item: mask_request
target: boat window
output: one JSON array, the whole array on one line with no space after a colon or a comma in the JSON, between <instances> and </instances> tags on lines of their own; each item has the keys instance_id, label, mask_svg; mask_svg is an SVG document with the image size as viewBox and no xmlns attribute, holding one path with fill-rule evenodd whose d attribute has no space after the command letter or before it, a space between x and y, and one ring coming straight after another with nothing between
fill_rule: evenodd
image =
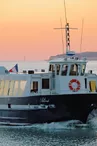
<instances>
[{"instance_id":1,"label":"boat window","mask_svg":"<svg viewBox=\"0 0 97 146\"><path fill-rule=\"evenodd\" d=\"M60 69L60 65L58 63L56 66L56 74L59 75Z\"/></svg>"},{"instance_id":2,"label":"boat window","mask_svg":"<svg viewBox=\"0 0 97 146\"><path fill-rule=\"evenodd\" d=\"M19 85L19 81L15 81L14 90L13 96L14 95L15 97L18 93Z\"/></svg>"},{"instance_id":3,"label":"boat window","mask_svg":"<svg viewBox=\"0 0 97 146\"><path fill-rule=\"evenodd\" d=\"M26 81L20 81L20 85L19 92L20 97L23 93L25 89L26 83Z\"/></svg>"},{"instance_id":4,"label":"boat window","mask_svg":"<svg viewBox=\"0 0 97 146\"><path fill-rule=\"evenodd\" d=\"M4 89L3 95L5 95L3 96L9 95L9 80L5 80Z\"/></svg>"},{"instance_id":5,"label":"boat window","mask_svg":"<svg viewBox=\"0 0 97 146\"><path fill-rule=\"evenodd\" d=\"M70 70L70 76L75 76L79 75L80 67L80 65L76 64L72 64Z\"/></svg>"},{"instance_id":6,"label":"boat window","mask_svg":"<svg viewBox=\"0 0 97 146\"><path fill-rule=\"evenodd\" d=\"M54 65L50 65L49 67L49 71L55 72L55 66Z\"/></svg>"},{"instance_id":7,"label":"boat window","mask_svg":"<svg viewBox=\"0 0 97 146\"><path fill-rule=\"evenodd\" d=\"M85 72L85 67L86 67L84 63L81 68L81 75L83 76Z\"/></svg>"},{"instance_id":8,"label":"boat window","mask_svg":"<svg viewBox=\"0 0 97 146\"><path fill-rule=\"evenodd\" d=\"M13 80L9 81L9 96L12 96L13 94L14 86L15 82L16 81Z\"/></svg>"},{"instance_id":9,"label":"boat window","mask_svg":"<svg viewBox=\"0 0 97 146\"><path fill-rule=\"evenodd\" d=\"M4 87L4 80L1 80L0 83L0 95L4 94L3 93Z\"/></svg>"},{"instance_id":10,"label":"boat window","mask_svg":"<svg viewBox=\"0 0 97 146\"><path fill-rule=\"evenodd\" d=\"M51 71L52 65L49 65L49 71Z\"/></svg>"},{"instance_id":11,"label":"boat window","mask_svg":"<svg viewBox=\"0 0 97 146\"><path fill-rule=\"evenodd\" d=\"M85 78L85 87L87 90L87 78Z\"/></svg>"},{"instance_id":12,"label":"boat window","mask_svg":"<svg viewBox=\"0 0 97 146\"><path fill-rule=\"evenodd\" d=\"M61 74L62 76L66 76L68 71L68 65L64 64L63 66L62 64L62 70Z\"/></svg>"},{"instance_id":13,"label":"boat window","mask_svg":"<svg viewBox=\"0 0 97 146\"><path fill-rule=\"evenodd\" d=\"M31 84L31 90L29 91L33 92L37 92L38 90L38 81L33 81Z\"/></svg>"},{"instance_id":14,"label":"boat window","mask_svg":"<svg viewBox=\"0 0 97 146\"><path fill-rule=\"evenodd\" d=\"M96 92L96 81L89 81L90 92Z\"/></svg>"},{"instance_id":15,"label":"boat window","mask_svg":"<svg viewBox=\"0 0 97 146\"><path fill-rule=\"evenodd\" d=\"M42 89L49 89L49 79L42 79Z\"/></svg>"}]
</instances>

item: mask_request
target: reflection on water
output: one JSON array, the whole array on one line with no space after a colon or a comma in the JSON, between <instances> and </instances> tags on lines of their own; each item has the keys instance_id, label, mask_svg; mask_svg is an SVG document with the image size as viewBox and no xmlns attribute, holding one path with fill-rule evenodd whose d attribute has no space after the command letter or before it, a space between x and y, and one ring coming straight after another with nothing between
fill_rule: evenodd
<instances>
[{"instance_id":1,"label":"reflection on water","mask_svg":"<svg viewBox=\"0 0 97 146\"><path fill-rule=\"evenodd\" d=\"M0 146L96 146L97 144L97 131L89 128L79 129L68 129L67 131L66 127L62 128L61 129L61 124L64 125L64 123L55 123L51 124L37 124L30 126L0 126Z\"/></svg>"}]
</instances>

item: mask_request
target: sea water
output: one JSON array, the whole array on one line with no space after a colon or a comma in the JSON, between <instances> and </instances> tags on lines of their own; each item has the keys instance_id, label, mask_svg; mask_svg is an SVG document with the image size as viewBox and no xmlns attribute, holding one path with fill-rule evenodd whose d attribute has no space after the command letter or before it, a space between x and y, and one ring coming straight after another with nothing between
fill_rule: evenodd
<instances>
[{"instance_id":1,"label":"sea water","mask_svg":"<svg viewBox=\"0 0 97 146\"><path fill-rule=\"evenodd\" d=\"M77 121L61 122L57 122L55 123L53 122L49 124L45 123L46 124L35 124L28 126L0 126L0 146L97 146L97 119L95 118L89 127L87 126L76 128L75 129L74 123L75 125ZM17 62L18 64L19 72L21 72L24 70L33 70L37 69L39 72L41 69L45 69L46 73L48 70L48 62L46 61L8 61L2 62L4 61L0 62L0 66L5 66L8 70L12 68ZM97 73L97 61L89 61L87 65L86 72L90 71L88 70L93 70L94 73Z\"/></svg>"}]
</instances>

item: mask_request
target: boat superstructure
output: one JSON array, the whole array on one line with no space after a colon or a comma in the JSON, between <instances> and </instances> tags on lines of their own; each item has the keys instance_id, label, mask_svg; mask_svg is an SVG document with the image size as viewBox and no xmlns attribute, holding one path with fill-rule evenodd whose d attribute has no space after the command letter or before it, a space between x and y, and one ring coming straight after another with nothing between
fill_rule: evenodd
<instances>
[{"instance_id":1,"label":"boat superstructure","mask_svg":"<svg viewBox=\"0 0 97 146\"><path fill-rule=\"evenodd\" d=\"M0 96L15 96L19 97L23 96L33 96L52 95L72 94L91 93L96 93L96 85L97 83L96 74L93 74L91 70L90 73L85 73L86 65L87 62L86 59L80 59L77 57L73 57L75 56L71 57L66 57L62 59L50 60L49 63L49 69L47 73L43 72L36 73L35 74L33 70L28 71L28 73L22 73L18 74L14 73L9 73L6 68L0 67ZM6 72L4 74L3 70L4 71Z\"/></svg>"}]
</instances>

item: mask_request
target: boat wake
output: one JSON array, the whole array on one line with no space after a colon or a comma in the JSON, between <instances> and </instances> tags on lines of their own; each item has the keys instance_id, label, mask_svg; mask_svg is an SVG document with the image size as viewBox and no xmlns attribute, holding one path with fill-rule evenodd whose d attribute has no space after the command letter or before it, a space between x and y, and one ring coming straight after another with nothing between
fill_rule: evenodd
<instances>
[{"instance_id":1,"label":"boat wake","mask_svg":"<svg viewBox=\"0 0 97 146\"><path fill-rule=\"evenodd\" d=\"M57 131L62 130L69 130L81 128L79 129L85 129L90 128L97 129L97 117L96 117L86 122L88 123L84 124L80 121L78 120L73 120L61 122L44 123L40 124L31 124L27 123L29 124L25 123L24 124L18 123L19 124L15 123L0 123L0 128L4 127L15 128L29 128L34 129L32 128L39 130L51 130L49 131L56 130L54 131L59 130Z\"/></svg>"},{"instance_id":2,"label":"boat wake","mask_svg":"<svg viewBox=\"0 0 97 146\"><path fill-rule=\"evenodd\" d=\"M40 124L36 124L32 125L32 127L44 130L59 130L72 129L76 129L77 127L75 126L82 124L80 121L76 120L70 120L72 121L62 122L54 122L47 124L49 123Z\"/></svg>"},{"instance_id":3,"label":"boat wake","mask_svg":"<svg viewBox=\"0 0 97 146\"><path fill-rule=\"evenodd\" d=\"M73 129L82 128L80 129L87 128L90 126L87 124L83 124L81 121L77 120L69 120L71 121L59 122L46 123L40 124L31 124L33 125L29 124L24 124L22 125L18 123L19 124L11 123L9 125L9 123L5 125L6 124L1 124L0 128L1 127L3 126L4 127L8 126L6 127L17 128L28 128L40 130L44 130L45 132L45 130L50 131L54 131L52 130L56 131Z\"/></svg>"},{"instance_id":4,"label":"boat wake","mask_svg":"<svg viewBox=\"0 0 97 146\"><path fill-rule=\"evenodd\" d=\"M91 127L97 129L97 109L96 109L92 110L92 111L89 115L87 119L87 124L91 125Z\"/></svg>"},{"instance_id":5,"label":"boat wake","mask_svg":"<svg viewBox=\"0 0 97 146\"><path fill-rule=\"evenodd\" d=\"M97 129L97 117L95 117L93 118L86 123L88 124L92 127L90 128Z\"/></svg>"}]
</instances>

